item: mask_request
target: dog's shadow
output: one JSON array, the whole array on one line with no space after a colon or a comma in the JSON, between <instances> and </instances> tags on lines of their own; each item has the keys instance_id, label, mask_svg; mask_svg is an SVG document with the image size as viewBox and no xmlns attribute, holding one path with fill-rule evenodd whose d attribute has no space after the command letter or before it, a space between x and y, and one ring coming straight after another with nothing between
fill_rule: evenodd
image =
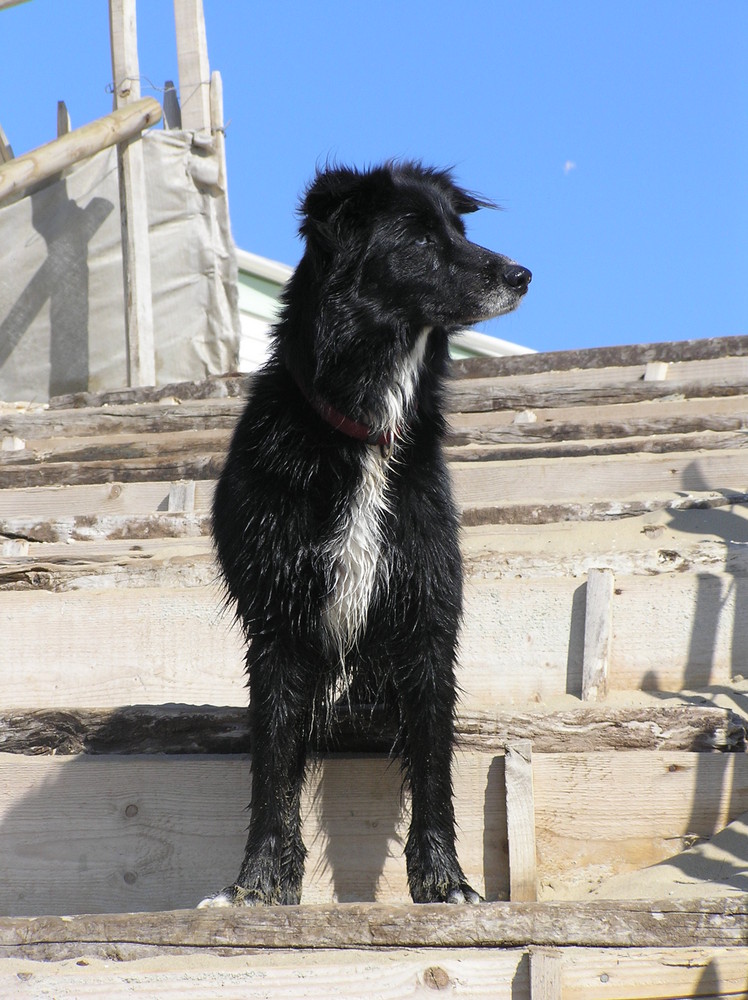
<instances>
[{"instance_id":1,"label":"dog's shadow","mask_svg":"<svg viewBox=\"0 0 748 1000\"><path fill-rule=\"evenodd\" d=\"M381 896L382 880L390 881L390 875L403 880L403 890L407 893L403 853L404 835L408 818L401 787L401 776L398 765L383 755L356 754L324 759L309 775L311 802L305 825L312 826L310 843L318 838L322 840L318 863L308 874L309 879L317 883L329 881L333 899L339 902L373 902Z\"/></svg>"}]
</instances>

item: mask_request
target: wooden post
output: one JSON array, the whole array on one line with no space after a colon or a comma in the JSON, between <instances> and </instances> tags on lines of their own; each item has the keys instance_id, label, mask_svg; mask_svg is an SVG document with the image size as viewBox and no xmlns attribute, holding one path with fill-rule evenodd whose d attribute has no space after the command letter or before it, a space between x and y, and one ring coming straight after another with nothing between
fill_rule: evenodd
<instances>
[{"instance_id":1,"label":"wooden post","mask_svg":"<svg viewBox=\"0 0 748 1000\"><path fill-rule=\"evenodd\" d=\"M174 0L174 4L182 127L187 130L200 131L211 131L210 81L210 73L203 6L202 0Z\"/></svg>"},{"instance_id":2,"label":"wooden post","mask_svg":"<svg viewBox=\"0 0 748 1000\"><path fill-rule=\"evenodd\" d=\"M58 101L57 106L57 134L58 138L69 133L71 130L71 123L69 113L65 101Z\"/></svg>"},{"instance_id":3,"label":"wooden post","mask_svg":"<svg viewBox=\"0 0 748 1000\"><path fill-rule=\"evenodd\" d=\"M147 191L142 144L131 140L118 146L118 158L124 282L125 291L128 386L154 385L156 381L150 254L147 211ZM120 108L140 98L137 45L135 0L110 0L110 28L115 107Z\"/></svg>"},{"instance_id":4,"label":"wooden post","mask_svg":"<svg viewBox=\"0 0 748 1000\"><path fill-rule=\"evenodd\" d=\"M506 746L505 769L506 804L510 886L510 901L515 902L537 901L535 817L532 769L532 743L528 740L518 740Z\"/></svg>"},{"instance_id":5,"label":"wooden post","mask_svg":"<svg viewBox=\"0 0 748 1000\"><path fill-rule=\"evenodd\" d=\"M182 129L181 112L177 92L173 81L167 80L165 83L163 108L164 106L164 124L167 129Z\"/></svg>"},{"instance_id":6,"label":"wooden post","mask_svg":"<svg viewBox=\"0 0 748 1000\"><path fill-rule=\"evenodd\" d=\"M8 141L5 132L0 125L0 164L5 163L13 159L14 155L12 148Z\"/></svg>"},{"instance_id":7,"label":"wooden post","mask_svg":"<svg viewBox=\"0 0 748 1000\"><path fill-rule=\"evenodd\" d=\"M603 568L589 570L587 579L586 594L585 628L582 675L582 701L593 701L606 697L608 688L608 674L612 634L612 613L614 582L613 570Z\"/></svg>"}]
</instances>

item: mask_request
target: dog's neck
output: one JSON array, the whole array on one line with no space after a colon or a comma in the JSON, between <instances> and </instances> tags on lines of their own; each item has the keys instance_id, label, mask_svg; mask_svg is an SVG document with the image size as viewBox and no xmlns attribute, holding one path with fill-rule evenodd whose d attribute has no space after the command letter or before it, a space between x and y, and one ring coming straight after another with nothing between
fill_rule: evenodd
<instances>
[{"instance_id":1,"label":"dog's neck","mask_svg":"<svg viewBox=\"0 0 748 1000\"><path fill-rule=\"evenodd\" d=\"M389 458L392 452L395 440L399 433L399 428L389 428L379 433L369 425L346 416L336 409L329 403L317 396L305 386L299 376L294 373L294 378L301 392L320 417L337 431L351 438L380 448L383 458Z\"/></svg>"},{"instance_id":2,"label":"dog's neck","mask_svg":"<svg viewBox=\"0 0 748 1000\"><path fill-rule=\"evenodd\" d=\"M344 435L380 448L383 458L389 458L397 440L403 436L407 428L408 418L416 406L418 382L432 328L427 326L419 334L413 347L400 361L389 379L383 379L379 390L376 404L367 409L371 416L364 422L343 413L304 382L297 371L292 370L292 374L301 392L322 419Z\"/></svg>"}]
</instances>

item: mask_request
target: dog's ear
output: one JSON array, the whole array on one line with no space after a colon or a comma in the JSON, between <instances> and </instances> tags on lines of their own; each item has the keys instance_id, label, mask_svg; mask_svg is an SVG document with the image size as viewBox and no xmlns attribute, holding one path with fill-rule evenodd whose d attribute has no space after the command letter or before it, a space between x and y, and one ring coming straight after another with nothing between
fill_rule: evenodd
<instances>
[{"instance_id":1,"label":"dog's ear","mask_svg":"<svg viewBox=\"0 0 748 1000\"><path fill-rule=\"evenodd\" d=\"M328 250L347 244L346 234L352 230L360 214L371 210L377 187L382 180L372 172L362 173L354 169L345 167L334 167L318 173L306 191L299 209L301 221L299 232L306 240L311 240Z\"/></svg>"},{"instance_id":2,"label":"dog's ear","mask_svg":"<svg viewBox=\"0 0 748 1000\"><path fill-rule=\"evenodd\" d=\"M452 192L452 201L456 212L461 215L474 213L482 208L497 208L496 204L458 187L454 186Z\"/></svg>"}]
</instances>

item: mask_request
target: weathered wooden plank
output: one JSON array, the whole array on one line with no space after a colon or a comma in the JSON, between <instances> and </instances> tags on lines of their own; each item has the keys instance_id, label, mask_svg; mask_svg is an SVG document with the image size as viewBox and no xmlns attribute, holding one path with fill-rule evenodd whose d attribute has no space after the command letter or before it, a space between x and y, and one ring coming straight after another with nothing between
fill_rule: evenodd
<instances>
[{"instance_id":1,"label":"weathered wooden plank","mask_svg":"<svg viewBox=\"0 0 748 1000\"><path fill-rule=\"evenodd\" d=\"M708 399L662 400L657 402L610 404L596 406L548 408L533 422L516 422L517 412L510 410L464 413L454 412L450 415L448 441L452 447L472 443L481 445L622 438L620 437L689 434L706 431L723 432L741 430L748 407L748 396L729 396ZM119 403L62 410L34 407L24 410L0 409L0 434L23 438L95 436L117 433L147 433L234 427L244 405L242 396L180 400L165 395L159 402Z\"/></svg>"},{"instance_id":2,"label":"weathered wooden plank","mask_svg":"<svg viewBox=\"0 0 748 1000\"><path fill-rule=\"evenodd\" d=\"M677 362L671 365L668 380L655 382L644 381L645 367L585 369L559 372L523 374L504 379L494 377L457 380L450 388L450 407L460 412L503 409L520 410L559 406L618 403L661 399L676 395L687 397L719 396L743 394L748 390L748 357Z\"/></svg>"},{"instance_id":3,"label":"weathered wooden plank","mask_svg":"<svg viewBox=\"0 0 748 1000\"><path fill-rule=\"evenodd\" d=\"M158 122L161 116L161 106L152 98L144 98L100 118L32 151L0 165L0 201L22 193L31 185L39 183L62 171L75 162L110 146L130 139Z\"/></svg>"},{"instance_id":4,"label":"weathered wooden plank","mask_svg":"<svg viewBox=\"0 0 748 1000\"><path fill-rule=\"evenodd\" d=\"M131 459L121 459L114 464L108 459L77 462L52 462L36 465L17 465L6 463L0 465L0 489L26 487L37 487L57 484L74 485L88 485L106 483L160 482L164 480L215 479L221 472L225 459L225 452L193 455L188 451L183 455L171 453L166 455L157 454Z\"/></svg>"},{"instance_id":5,"label":"weathered wooden plank","mask_svg":"<svg viewBox=\"0 0 748 1000\"><path fill-rule=\"evenodd\" d=\"M4 705L29 707L112 707L136 700L144 703L243 704L243 645L228 613L222 613L223 594L217 582L214 587L90 589L61 592L0 590L0 623L7 666L4 671ZM472 581L467 588L459 674L465 710L484 711L495 706L525 705L566 694L582 694L584 591L580 580L555 577ZM677 691L727 683L744 669L740 651L748 648L748 620L742 612L746 580L723 573L690 574L676 573L650 577L620 577L615 588L609 689ZM657 643L652 643L652 609L667 609L657 616Z\"/></svg>"},{"instance_id":6,"label":"weathered wooden plank","mask_svg":"<svg viewBox=\"0 0 748 1000\"><path fill-rule=\"evenodd\" d=\"M177 431L191 431L221 428L232 429L241 413L243 401L240 397L178 400L171 401L169 396L160 402L123 404L65 409L31 409L26 411L0 410L0 436L12 435L31 440L45 438L98 437L109 435L166 433Z\"/></svg>"},{"instance_id":7,"label":"weathered wooden plank","mask_svg":"<svg viewBox=\"0 0 748 1000\"><path fill-rule=\"evenodd\" d=\"M636 366L644 366L653 361L678 362L748 356L748 336L729 336L677 341L602 347L549 352L543 352L496 358L473 358L454 361L453 366L458 375L465 378L509 376L542 372Z\"/></svg>"},{"instance_id":8,"label":"weathered wooden plank","mask_svg":"<svg viewBox=\"0 0 748 1000\"><path fill-rule=\"evenodd\" d=\"M664 435L690 434L707 431L720 432L740 430L745 426L745 414L748 410L748 396L726 396L717 398L669 399L643 402L547 408L533 413L535 421L517 421L517 411L505 410L466 413L454 412L449 415L449 441L450 446L504 444L550 441L571 441ZM29 418L22 414L18 419L18 424L8 423L9 432L28 437L35 435L25 427L24 420ZM6 426L0 414L0 427Z\"/></svg>"},{"instance_id":9,"label":"weathered wooden plank","mask_svg":"<svg viewBox=\"0 0 748 1000\"><path fill-rule=\"evenodd\" d=\"M223 462L230 440L231 428L202 428L188 430L177 427L165 433L158 428L145 433L111 434L80 438L62 437L12 439L21 442L21 447L0 452L0 476L8 476L9 485L30 485L40 478L73 482L99 479L102 461L110 465L112 476L117 477L119 468L125 473L132 469L136 458L153 458L166 466L177 456L191 456L217 464ZM733 431L620 438L614 439L516 443L496 445L447 446L446 453L450 461L466 463L491 461L552 460L649 453L663 455L704 451L748 448L748 435L742 428ZM38 471L41 465L52 468L50 473ZM67 470L60 463L71 463Z\"/></svg>"},{"instance_id":10,"label":"weathered wooden plank","mask_svg":"<svg viewBox=\"0 0 748 1000\"><path fill-rule=\"evenodd\" d=\"M212 953L181 957L154 955L143 962L131 961L124 965L121 960L132 951L126 942L114 942L105 962L92 958L88 945L81 945L79 962L59 963L0 958L0 995L6 998L35 995L63 1000L130 1000L134 998L188 997L192 1000L324 1000L359 1000L363 997L404 1000L436 990L447 990L450 996L494 1000L529 1000L525 954L523 949L351 949L341 950L325 949L254 951L222 957ZM63 943L59 953L69 954L71 946ZM101 946L94 944L94 952L101 952Z\"/></svg>"},{"instance_id":11,"label":"weathered wooden plank","mask_svg":"<svg viewBox=\"0 0 748 1000\"><path fill-rule=\"evenodd\" d=\"M531 740L537 752L582 752L606 750L651 750L732 751L746 748L746 723L729 710L711 705L667 704L570 709L563 711L457 713L456 726L460 750L503 751L507 744ZM138 705L109 709L48 709L5 711L0 714L0 752L28 754L192 754L247 753L250 747L246 707L174 705ZM322 748L342 752L389 752L396 737L396 723L368 706L363 713L341 705L334 732L320 737Z\"/></svg>"},{"instance_id":12,"label":"weathered wooden plank","mask_svg":"<svg viewBox=\"0 0 748 1000\"><path fill-rule=\"evenodd\" d=\"M481 445L470 444L457 447L447 446L446 451L447 458L454 462L510 461L540 459L547 461L600 456L616 456L634 453L664 454L742 448L748 447L748 435L744 429L740 428L733 431L723 432L706 431L689 434L663 434L655 436L635 436L610 440L602 439ZM22 460L22 455L16 461Z\"/></svg>"},{"instance_id":13,"label":"weathered wooden plank","mask_svg":"<svg viewBox=\"0 0 748 1000\"><path fill-rule=\"evenodd\" d=\"M199 381L170 383L159 386L144 386L94 392L81 392L52 397L49 402L50 409L62 409L100 406L113 404L120 405L130 405L143 402L157 402L162 399L175 399L180 400L237 397L246 393L251 385L251 376L234 373L223 375L215 375Z\"/></svg>"},{"instance_id":14,"label":"weathered wooden plank","mask_svg":"<svg viewBox=\"0 0 748 1000\"><path fill-rule=\"evenodd\" d=\"M638 501L637 513L645 501L653 502L664 494L670 502L674 494L713 491L723 495L743 493L748 482L748 449L741 448L713 452L658 454L635 454L586 458L567 458L557 463L535 458L517 461L451 462L451 472L458 504L467 523L487 523L502 518L503 509L516 505L523 509L534 504L552 509L560 505L575 505L593 501L608 505L617 501ZM52 463L40 466L0 466L0 486L7 488L39 487L50 484L83 485L154 482L183 479L205 480L217 476L223 465L224 455L212 454L123 459L114 466L106 460L77 463ZM4 514L2 493L0 493L0 517Z\"/></svg>"},{"instance_id":15,"label":"weathered wooden plank","mask_svg":"<svg viewBox=\"0 0 748 1000\"><path fill-rule=\"evenodd\" d=\"M43 463L48 464L73 463L83 465L107 462L114 466L114 473L121 462L126 467L129 460L140 458L162 459L166 465L170 458L182 455L205 455L225 457L230 438L230 429L203 428L191 430L175 430L165 433L157 431L144 433L128 434L113 433L88 437L54 437L25 440L23 450L3 452L0 456L0 468L9 468L19 465L30 467Z\"/></svg>"},{"instance_id":16,"label":"weathered wooden plank","mask_svg":"<svg viewBox=\"0 0 748 1000\"><path fill-rule=\"evenodd\" d=\"M745 902L702 899L698 901L617 901L613 903L497 903L463 907L429 904L417 906L359 905L277 907L54 917L0 918L0 946L7 955L25 956L74 957L85 944L87 954L105 956L104 946L131 945L130 956L156 948L166 955L193 952L239 953L250 948L280 949L347 948L451 948L455 947L510 948L536 946L580 948L573 957L583 958L581 948L623 948L628 956L636 948L667 950L669 955L705 956L706 949L736 948L739 958L746 954L745 937L748 921ZM599 965L600 957L596 954L583 973ZM684 978L687 962L678 973Z\"/></svg>"},{"instance_id":17,"label":"weathered wooden plank","mask_svg":"<svg viewBox=\"0 0 748 1000\"><path fill-rule=\"evenodd\" d=\"M165 511L146 514L82 514L45 518L23 517L0 517L0 536L23 539L33 543L43 544L43 550L36 554L43 560L63 556L69 563L71 554L70 549L59 551L59 545L76 541L85 543L100 540L106 545L107 540L115 543L120 540L190 538L208 535L210 515L206 510L183 512ZM76 552L83 561L87 558L83 548ZM99 553L99 558L106 557L107 547ZM165 488L168 496L169 484L160 484ZM108 551L117 552L110 545ZM24 491L19 491L18 497L22 497Z\"/></svg>"},{"instance_id":18,"label":"weathered wooden plank","mask_svg":"<svg viewBox=\"0 0 748 1000\"><path fill-rule=\"evenodd\" d=\"M507 829L509 872L509 897L512 902L524 902L537 900L536 841L535 836L535 811L532 764L532 744L530 740L511 741L506 747L505 777Z\"/></svg>"}]
</instances>

